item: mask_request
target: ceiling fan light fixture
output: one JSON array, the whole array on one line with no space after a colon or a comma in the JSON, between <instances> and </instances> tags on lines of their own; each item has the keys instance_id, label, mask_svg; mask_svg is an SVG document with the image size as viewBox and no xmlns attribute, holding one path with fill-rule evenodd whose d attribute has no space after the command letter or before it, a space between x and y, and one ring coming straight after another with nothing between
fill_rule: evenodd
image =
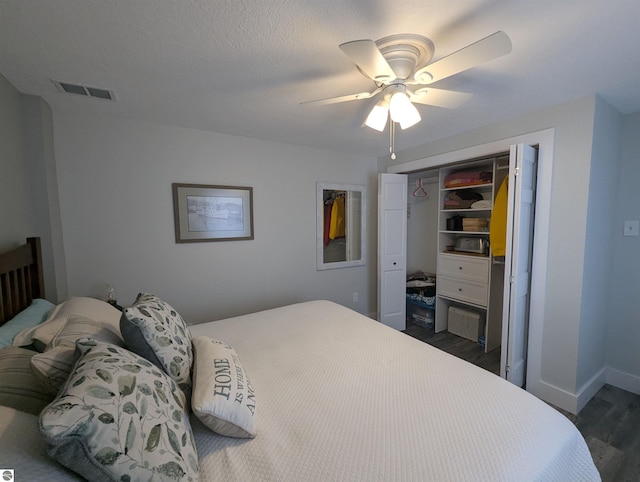
<instances>
[{"instance_id":1,"label":"ceiling fan light fixture","mask_svg":"<svg viewBox=\"0 0 640 482\"><path fill-rule=\"evenodd\" d=\"M384 130L387 122L388 114L389 110L388 103L382 100L373 107L366 120L365 125L380 132Z\"/></svg>"},{"instance_id":2,"label":"ceiling fan light fixture","mask_svg":"<svg viewBox=\"0 0 640 482\"><path fill-rule=\"evenodd\" d=\"M429 72L423 71L425 72L421 72L416 75L415 76L415 80L420 83L424 84L428 84L432 81L433 77Z\"/></svg>"},{"instance_id":3,"label":"ceiling fan light fixture","mask_svg":"<svg viewBox=\"0 0 640 482\"><path fill-rule=\"evenodd\" d=\"M403 130L412 126L419 122L421 119L420 115L417 109L410 100L406 93L403 91L397 91L391 96L389 110L392 121L400 123L400 125Z\"/></svg>"},{"instance_id":4,"label":"ceiling fan light fixture","mask_svg":"<svg viewBox=\"0 0 640 482\"><path fill-rule=\"evenodd\" d=\"M412 114L404 117L400 122L400 126L402 130L404 130L411 127L421 121L421 117L417 110L414 106L415 114L415 115Z\"/></svg>"},{"instance_id":5,"label":"ceiling fan light fixture","mask_svg":"<svg viewBox=\"0 0 640 482\"><path fill-rule=\"evenodd\" d=\"M306 102L321 105L371 98L381 92L383 100L374 106L363 124L381 132L386 128L388 117L391 117L389 132L391 158L395 159L394 148L394 139L396 123L404 130L421 121L421 116L414 103L452 109L459 106L470 98L472 94L438 89L431 89L430 85L511 52L512 44L506 33L499 31L433 62L434 46L430 39L417 34L396 34L377 40L364 39L342 43L339 47L353 62L358 70L366 77L374 81L376 88L369 92L364 92Z\"/></svg>"}]
</instances>

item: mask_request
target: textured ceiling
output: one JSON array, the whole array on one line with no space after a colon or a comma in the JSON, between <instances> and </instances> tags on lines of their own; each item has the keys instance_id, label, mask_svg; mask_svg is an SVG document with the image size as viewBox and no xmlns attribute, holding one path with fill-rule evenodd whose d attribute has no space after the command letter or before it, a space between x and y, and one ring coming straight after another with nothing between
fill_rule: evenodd
<instances>
[{"instance_id":1,"label":"textured ceiling","mask_svg":"<svg viewBox=\"0 0 640 482\"><path fill-rule=\"evenodd\" d=\"M337 46L346 41L365 38L376 39L397 33L417 33L431 38L436 45L435 60L501 29L512 38L513 53L439 82L434 87L474 93L472 100L455 110L418 105L423 121L410 129L397 133L397 146L400 150L496 121L508 119L530 110L597 93L623 113L640 111L640 2L636 0L420 0L61 0L0 0L0 71L20 92L42 96L55 110L61 108L162 123L380 157L388 151L388 135L360 126L376 99L321 106L301 106L300 102L370 90L374 84L363 76ZM51 79L114 90L118 101L112 102L59 93Z\"/></svg>"}]
</instances>

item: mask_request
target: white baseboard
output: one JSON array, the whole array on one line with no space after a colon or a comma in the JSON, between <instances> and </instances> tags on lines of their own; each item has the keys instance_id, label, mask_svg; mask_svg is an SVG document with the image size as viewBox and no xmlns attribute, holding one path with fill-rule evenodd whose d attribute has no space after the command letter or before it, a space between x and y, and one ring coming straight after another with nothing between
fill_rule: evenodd
<instances>
[{"instance_id":1,"label":"white baseboard","mask_svg":"<svg viewBox=\"0 0 640 482\"><path fill-rule=\"evenodd\" d=\"M542 381L538 381L533 388L527 383L527 391L546 402L556 407L571 413L576 414L577 412L577 396L565 390Z\"/></svg>"},{"instance_id":2,"label":"white baseboard","mask_svg":"<svg viewBox=\"0 0 640 482\"><path fill-rule=\"evenodd\" d=\"M610 368L603 368L589 380L574 394L565 390L542 381L536 384L535 389L528 390L534 395L550 404L574 414L576 414L585 406L604 384L608 384L615 387L640 395L640 377L618 370Z\"/></svg>"},{"instance_id":3,"label":"white baseboard","mask_svg":"<svg viewBox=\"0 0 640 482\"><path fill-rule=\"evenodd\" d=\"M527 386L527 390L539 398L550 404L573 414L577 414L606 382L605 368L603 369L586 382L577 393L572 393L566 390L542 381L535 384L535 388Z\"/></svg>"},{"instance_id":4,"label":"white baseboard","mask_svg":"<svg viewBox=\"0 0 640 482\"><path fill-rule=\"evenodd\" d=\"M588 381L578 390L576 404L577 412L579 412L600 389L606 383L606 368L603 368Z\"/></svg>"},{"instance_id":5,"label":"white baseboard","mask_svg":"<svg viewBox=\"0 0 640 482\"><path fill-rule=\"evenodd\" d=\"M640 395L640 376L634 375L611 368L607 368L606 371L605 381L606 383L621 389Z\"/></svg>"}]
</instances>

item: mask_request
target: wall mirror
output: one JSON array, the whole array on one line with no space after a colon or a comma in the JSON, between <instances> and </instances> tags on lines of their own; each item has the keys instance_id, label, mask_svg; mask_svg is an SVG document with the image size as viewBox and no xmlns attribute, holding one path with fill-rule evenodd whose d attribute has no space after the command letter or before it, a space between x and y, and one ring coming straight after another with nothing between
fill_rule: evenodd
<instances>
[{"instance_id":1,"label":"wall mirror","mask_svg":"<svg viewBox=\"0 0 640 482\"><path fill-rule=\"evenodd\" d=\"M366 249L365 241L366 233L366 187L359 185L327 183L318 182L317 187L317 269L322 270L365 265Z\"/></svg>"}]
</instances>

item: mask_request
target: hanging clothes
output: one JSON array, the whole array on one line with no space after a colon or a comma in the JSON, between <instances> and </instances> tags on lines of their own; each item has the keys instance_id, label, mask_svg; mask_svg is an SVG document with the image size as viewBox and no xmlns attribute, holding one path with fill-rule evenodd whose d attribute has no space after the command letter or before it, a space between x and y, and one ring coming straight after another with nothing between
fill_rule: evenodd
<instances>
[{"instance_id":1,"label":"hanging clothes","mask_svg":"<svg viewBox=\"0 0 640 482\"><path fill-rule=\"evenodd\" d=\"M330 231L329 235L330 239L334 239L340 237L345 237L345 201L344 196L337 196L334 200L331 214Z\"/></svg>"},{"instance_id":2,"label":"hanging clothes","mask_svg":"<svg viewBox=\"0 0 640 482\"><path fill-rule=\"evenodd\" d=\"M493 256L505 256L506 252L506 229L507 219L508 197L508 177L506 177L499 188L495 200L490 223L490 244Z\"/></svg>"},{"instance_id":3,"label":"hanging clothes","mask_svg":"<svg viewBox=\"0 0 640 482\"><path fill-rule=\"evenodd\" d=\"M331 218L332 218L331 214L332 212L333 200L330 199L325 202L324 209L324 246L328 246L331 240L330 235Z\"/></svg>"}]
</instances>

